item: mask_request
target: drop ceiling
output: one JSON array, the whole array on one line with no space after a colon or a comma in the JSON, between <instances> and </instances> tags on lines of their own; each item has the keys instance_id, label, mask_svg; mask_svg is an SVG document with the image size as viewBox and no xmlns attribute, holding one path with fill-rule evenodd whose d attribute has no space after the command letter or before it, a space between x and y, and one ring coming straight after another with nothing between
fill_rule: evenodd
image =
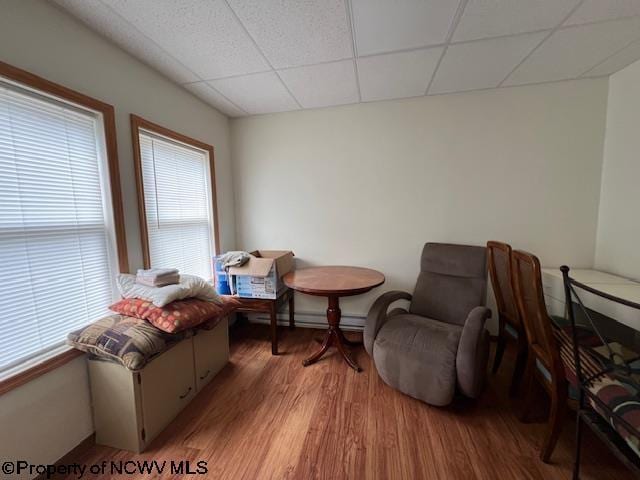
<instances>
[{"instance_id":1,"label":"drop ceiling","mask_svg":"<svg viewBox=\"0 0 640 480\"><path fill-rule=\"evenodd\" d=\"M90 27L219 110L232 117L493 88L609 75L640 58L640 0L134 0L53 0Z\"/></svg>"}]
</instances>

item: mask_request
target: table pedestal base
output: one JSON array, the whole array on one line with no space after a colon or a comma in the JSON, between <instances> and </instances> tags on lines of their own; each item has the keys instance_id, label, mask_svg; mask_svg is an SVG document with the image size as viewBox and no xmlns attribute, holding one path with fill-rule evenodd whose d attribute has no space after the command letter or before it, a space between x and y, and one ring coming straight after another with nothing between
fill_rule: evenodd
<instances>
[{"instance_id":1,"label":"table pedestal base","mask_svg":"<svg viewBox=\"0 0 640 480\"><path fill-rule=\"evenodd\" d=\"M321 348L315 353L303 361L303 366L307 366L312 364L319 360L327 351L330 347L335 345L342 356L349 366L358 372L363 371L352 358L345 345L355 346L361 344L361 342L355 342L347 339L344 335L339 326L341 315L338 296L328 296L329 305L327 312L327 316L329 327L322 342Z\"/></svg>"}]
</instances>

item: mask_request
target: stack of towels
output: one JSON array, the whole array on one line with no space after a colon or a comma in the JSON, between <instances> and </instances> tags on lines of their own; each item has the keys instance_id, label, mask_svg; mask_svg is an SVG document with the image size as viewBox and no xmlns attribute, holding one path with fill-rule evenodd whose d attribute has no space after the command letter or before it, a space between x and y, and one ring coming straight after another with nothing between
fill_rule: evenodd
<instances>
[{"instance_id":1,"label":"stack of towels","mask_svg":"<svg viewBox=\"0 0 640 480\"><path fill-rule=\"evenodd\" d=\"M150 269L138 269L136 277L136 283L137 283L151 287L160 287L180 283L179 269L159 268L152 268Z\"/></svg>"}]
</instances>

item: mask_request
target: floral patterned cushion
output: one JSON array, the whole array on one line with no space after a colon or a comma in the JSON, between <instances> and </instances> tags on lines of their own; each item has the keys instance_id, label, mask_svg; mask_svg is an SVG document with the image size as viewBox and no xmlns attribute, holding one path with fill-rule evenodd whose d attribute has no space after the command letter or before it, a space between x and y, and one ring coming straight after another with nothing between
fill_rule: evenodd
<instances>
[{"instance_id":1,"label":"floral patterned cushion","mask_svg":"<svg viewBox=\"0 0 640 480\"><path fill-rule=\"evenodd\" d=\"M565 318L553 316L553 323L554 327L553 331L559 348L561 358L565 372L565 376L571 388L577 389L577 379L573 347L572 327ZM593 353L589 353L589 348L600 345L601 341L593 331L582 326L577 326L577 334L578 342L581 347L579 351L581 367L583 377L587 377L594 376L604 368Z\"/></svg>"},{"instance_id":2,"label":"floral patterned cushion","mask_svg":"<svg viewBox=\"0 0 640 480\"><path fill-rule=\"evenodd\" d=\"M128 316L146 320L159 329L168 333L175 333L204 324L210 329L222 318L235 309L238 303L235 299L223 299L220 304L194 298L183 300L175 301L163 307L158 307L149 301L135 298L127 298L114 304L109 308L114 312Z\"/></svg>"},{"instance_id":3,"label":"floral patterned cushion","mask_svg":"<svg viewBox=\"0 0 640 480\"><path fill-rule=\"evenodd\" d=\"M634 452L640 456L640 399L638 390L633 381L626 381L622 378L615 378L615 375L608 374L601 376L593 381L589 387L590 392L597 397L598 401L591 399L592 406L620 435Z\"/></svg>"},{"instance_id":4,"label":"floral patterned cushion","mask_svg":"<svg viewBox=\"0 0 640 480\"><path fill-rule=\"evenodd\" d=\"M171 345L191 335L192 332L188 330L176 335L163 332L144 320L123 315L115 314L103 318L84 327L68 334L67 343L75 348L105 359L117 362L132 370L142 369L152 357L164 351Z\"/></svg>"}]
</instances>

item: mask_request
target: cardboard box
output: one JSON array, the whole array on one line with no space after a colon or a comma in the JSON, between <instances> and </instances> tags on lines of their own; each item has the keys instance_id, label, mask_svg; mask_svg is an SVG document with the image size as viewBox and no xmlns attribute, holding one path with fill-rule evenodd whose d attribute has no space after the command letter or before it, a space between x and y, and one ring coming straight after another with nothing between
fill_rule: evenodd
<instances>
[{"instance_id":1,"label":"cardboard box","mask_svg":"<svg viewBox=\"0 0 640 480\"><path fill-rule=\"evenodd\" d=\"M253 257L242 266L229 268L229 273L232 277L233 291L239 296L245 298L255 298L274 299L286 288L282 280L283 276L294 269L294 255L292 251L272 250L257 250L250 253Z\"/></svg>"}]
</instances>

